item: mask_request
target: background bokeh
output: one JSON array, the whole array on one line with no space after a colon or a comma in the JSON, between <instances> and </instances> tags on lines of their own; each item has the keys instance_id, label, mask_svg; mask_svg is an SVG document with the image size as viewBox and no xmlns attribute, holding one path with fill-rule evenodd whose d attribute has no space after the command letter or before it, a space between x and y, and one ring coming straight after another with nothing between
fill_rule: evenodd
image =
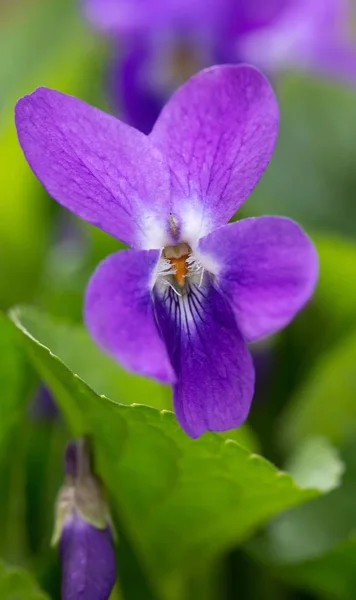
<instances>
[{"instance_id":1,"label":"background bokeh","mask_svg":"<svg viewBox=\"0 0 356 600\"><path fill-rule=\"evenodd\" d=\"M271 165L238 215L283 214L299 221L315 241L320 255L320 280L313 300L285 331L252 347L258 376L256 395L248 423L239 430L220 435L207 434L202 442L187 441L172 417L157 412L165 426L158 435L156 416L147 409L114 420L101 407L97 397L103 394L122 405L134 403L171 410L170 390L155 382L129 374L104 355L90 341L81 323L83 291L94 266L121 243L70 215L50 199L31 172L18 145L13 117L15 100L42 84L77 96L105 110L112 109L108 85L112 43L92 30L75 0L2 0L0 7L0 306L3 311L0 321L0 598L41 598L39 587L51 598L60 598L60 567L56 550L49 548L55 498L62 479L62 455L65 442L74 435L91 432L97 444L99 472L106 484L118 534L118 584L111 597L132 600L229 600L233 598L284 600L354 600L356 594L356 86L310 72L284 72L272 79L281 109L280 135ZM70 376L20 332L23 326L93 388L92 395L65 378ZM272 466L259 457L252 470L254 452L289 472L305 488L317 488L320 494L304 498L291 481L273 489ZM249 453L221 457L217 446L227 438L238 441ZM60 410L43 397L43 379L51 387ZM5 316L13 306L21 306L14 316L18 328ZM303 498L307 501L279 515L282 509L299 503Z\"/></svg>"}]
</instances>

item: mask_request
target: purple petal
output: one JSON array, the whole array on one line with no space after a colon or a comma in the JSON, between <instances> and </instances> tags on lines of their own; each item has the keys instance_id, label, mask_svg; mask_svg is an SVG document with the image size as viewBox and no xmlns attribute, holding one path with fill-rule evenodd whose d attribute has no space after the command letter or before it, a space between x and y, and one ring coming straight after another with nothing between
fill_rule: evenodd
<instances>
[{"instance_id":1,"label":"purple petal","mask_svg":"<svg viewBox=\"0 0 356 600\"><path fill-rule=\"evenodd\" d=\"M206 276L207 284L200 286L191 285L188 293L180 298L169 286L162 295L155 294L155 305L158 322L172 362L179 379L174 386L174 402L175 410L179 423L189 436L198 437L207 430L220 431L237 427L247 418L253 394L254 382L254 372L251 358L236 324L231 308L222 295L215 289Z\"/></svg>"},{"instance_id":2,"label":"purple petal","mask_svg":"<svg viewBox=\"0 0 356 600\"><path fill-rule=\"evenodd\" d=\"M119 33L130 33L147 27L157 16L157 2L150 2L139 0L83 0L84 9L87 17L92 23L96 27L105 31ZM158 8L160 8L160 2L158 2Z\"/></svg>"},{"instance_id":3,"label":"purple petal","mask_svg":"<svg viewBox=\"0 0 356 600\"><path fill-rule=\"evenodd\" d=\"M217 28L225 18L226 10L225 4L229 5L231 0L109 0L84 0L84 9L88 18L94 26L105 31L123 34L141 33L146 34L150 32L156 35L163 31L170 30L171 35L174 30L190 29L198 34L201 30Z\"/></svg>"},{"instance_id":4,"label":"purple petal","mask_svg":"<svg viewBox=\"0 0 356 600\"><path fill-rule=\"evenodd\" d=\"M284 4L271 21L263 26L251 30L248 35L241 36L237 44L237 49L240 59L250 62L266 70L272 71L283 68L298 67L314 68L316 56L320 47L328 46L330 42L337 39L341 40L346 34L345 28L349 19L348 15L347 4L344 0L285 0Z\"/></svg>"},{"instance_id":5,"label":"purple petal","mask_svg":"<svg viewBox=\"0 0 356 600\"><path fill-rule=\"evenodd\" d=\"M16 123L20 142L28 162L49 193L61 204L79 216L129 244L147 248L164 246L163 236L169 217L169 175L163 158L147 137L111 116L75 98L47 88L39 88L34 93L19 100L16 109Z\"/></svg>"},{"instance_id":6,"label":"purple petal","mask_svg":"<svg viewBox=\"0 0 356 600\"><path fill-rule=\"evenodd\" d=\"M122 250L106 258L99 266L90 280L86 293L85 306L85 320L90 333L102 348L110 353L128 369L144 375L152 376L163 382L171 382L175 380L175 375L169 360L165 346L159 335L154 316L151 296L153 273L160 255L159 251L144 251Z\"/></svg>"},{"instance_id":7,"label":"purple petal","mask_svg":"<svg viewBox=\"0 0 356 600\"><path fill-rule=\"evenodd\" d=\"M200 252L205 255L217 265L217 277L219 286L231 301L239 328L247 341L252 341L274 332L289 323L311 296L317 280L318 270L318 261L315 249L310 239L296 223L285 217L268 217L250 218L226 225L199 241Z\"/></svg>"},{"instance_id":8,"label":"purple petal","mask_svg":"<svg viewBox=\"0 0 356 600\"><path fill-rule=\"evenodd\" d=\"M221 35L215 28L215 33L219 59L214 62L217 64L244 62L259 66L260 62L257 60L252 61L244 57L243 49L246 40L250 40L250 35L254 36L255 33L272 26L279 19L281 14L290 4L291 0L225 0L224 17L224 26Z\"/></svg>"},{"instance_id":9,"label":"purple petal","mask_svg":"<svg viewBox=\"0 0 356 600\"><path fill-rule=\"evenodd\" d=\"M231 27L235 32L236 35L242 35L245 33L268 26L276 20L280 15L294 0L263 0L240 0L237 2L230 0L230 4L233 6L234 12L231 16Z\"/></svg>"},{"instance_id":10,"label":"purple petal","mask_svg":"<svg viewBox=\"0 0 356 600\"><path fill-rule=\"evenodd\" d=\"M267 80L254 68L242 65L213 67L205 70L193 77L174 94L161 113L150 137L168 158L172 174L172 213L182 232L182 238L188 240L202 236L228 221L255 186L270 160L276 139L278 126L278 108L274 94Z\"/></svg>"},{"instance_id":11,"label":"purple petal","mask_svg":"<svg viewBox=\"0 0 356 600\"><path fill-rule=\"evenodd\" d=\"M132 125L145 133L150 133L164 105L176 88L185 82L191 75L215 62L216 55L212 46L212 41L201 32L180 31L178 27L174 27L163 35L135 35L127 36L120 49L120 54L113 63L112 78L114 96L123 108L126 120Z\"/></svg>"},{"instance_id":12,"label":"purple petal","mask_svg":"<svg viewBox=\"0 0 356 600\"><path fill-rule=\"evenodd\" d=\"M164 103L164 99L158 90L154 89L154 86L150 86L145 76L148 69L151 56L151 49L149 41L135 38L126 47L126 51L124 56L117 56L112 64L111 77L111 87L116 105L122 107L125 119L128 123L146 134L150 133Z\"/></svg>"},{"instance_id":13,"label":"purple petal","mask_svg":"<svg viewBox=\"0 0 356 600\"><path fill-rule=\"evenodd\" d=\"M123 109L126 121L144 133L150 133L165 103L176 88L180 86L190 75L214 62L210 41L194 32L194 36L176 31L174 27L170 35L156 35L153 40L151 35L136 35L128 36L125 41L112 64L111 76L112 82L111 88L117 105Z\"/></svg>"},{"instance_id":14,"label":"purple petal","mask_svg":"<svg viewBox=\"0 0 356 600\"><path fill-rule=\"evenodd\" d=\"M75 477L82 475L82 473L79 473L78 466L78 442L75 440L71 440L73 441L68 442L65 450L64 463L64 470L65 474L70 476L74 478Z\"/></svg>"},{"instance_id":15,"label":"purple petal","mask_svg":"<svg viewBox=\"0 0 356 600\"><path fill-rule=\"evenodd\" d=\"M314 64L315 70L319 70L323 74L335 77L336 78L354 84L356 80L356 45L342 41L326 44L317 48L314 57Z\"/></svg>"},{"instance_id":16,"label":"purple petal","mask_svg":"<svg viewBox=\"0 0 356 600\"><path fill-rule=\"evenodd\" d=\"M63 530L60 543L60 550L62 565L62 600L108 600L116 579L116 561L111 532L109 527L100 530L82 519L77 514L67 522Z\"/></svg>"}]
</instances>

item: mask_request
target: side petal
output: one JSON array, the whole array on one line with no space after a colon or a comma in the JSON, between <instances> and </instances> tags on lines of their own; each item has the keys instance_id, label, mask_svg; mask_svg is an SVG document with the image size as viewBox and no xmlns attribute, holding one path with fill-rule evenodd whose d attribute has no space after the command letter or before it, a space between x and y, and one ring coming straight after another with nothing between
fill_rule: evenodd
<instances>
[{"instance_id":1,"label":"side petal","mask_svg":"<svg viewBox=\"0 0 356 600\"><path fill-rule=\"evenodd\" d=\"M202 257L215 264L218 283L222 291L230 299L239 327L246 341L252 341L272 333L287 325L312 295L318 277L318 260L314 245L298 224L287 218L266 216L246 219L225 226L200 240L199 247Z\"/></svg>"},{"instance_id":2,"label":"side petal","mask_svg":"<svg viewBox=\"0 0 356 600\"><path fill-rule=\"evenodd\" d=\"M252 67L241 65L227 65L212 67L200 72L175 92L162 111L150 136L159 149L167 156L172 175L172 214L182 232L182 238L190 243L228 221L256 185L271 158L277 135L278 123L278 107L272 88L263 75Z\"/></svg>"},{"instance_id":3,"label":"side petal","mask_svg":"<svg viewBox=\"0 0 356 600\"><path fill-rule=\"evenodd\" d=\"M188 294L182 297L178 296L171 288L167 288L162 295L155 294L155 306L158 323L173 365L177 374L177 382L174 386L174 406L179 423L189 436L198 437L207 430L220 431L238 427L247 417L252 399L254 387L254 373L252 361L243 339L237 327L233 313L225 298L209 282L201 287L192 285Z\"/></svg>"},{"instance_id":4,"label":"side petal","mask_svg":"<svg viewBox=\"0 0 356 600\"><path fill-rule=\"evenodd\" d=\"M169 175L165 160L147 137L111 116L71 96L46 88L39 88L30 95L19 100L16 107L16 124L20 143L31 168L50 194L61 204L79 216L131 245L148 248L163 246L158 230L165 231L165 226L169 219Z\"/></svg>"},{"instance_id":5,"label":"side petal","mask_svg":"<svg viewBox=\"0 0 356 600\"><path fill-rule=\"evenodd\" d=\"M92 336L103 349L111 354L128 369L143 375L151 376L168 383L175 380L175 375L169 360L164 343L161 339L155 321L151 292L151 281L159 256L159 251L146 251L122 250L108 257L100 264L90 280L86 291L85 304L85 322Z\"/></svg>"}]
</instances>

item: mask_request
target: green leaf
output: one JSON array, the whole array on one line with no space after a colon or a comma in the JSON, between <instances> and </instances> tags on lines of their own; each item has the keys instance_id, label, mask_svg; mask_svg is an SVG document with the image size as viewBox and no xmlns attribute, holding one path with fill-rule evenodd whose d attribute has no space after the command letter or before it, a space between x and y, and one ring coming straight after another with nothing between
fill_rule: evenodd
<instances>
[{"instance_id":1,"label":"green leaf","mask_svg":"<svg viewBox=\"0 0 356 600\"><path fill-rule=\"evenodd\" d=\"M50 318L42 314L40 319L36 311L31 309L22 314L24 325L31 331L35 331L38 339L60 357L69 368L88 383L98 395L103 394L118 402L128 404L133 402L150 405L162 409L171 407L170 394L170 389L153 380L135 375L124 370L110 357L102 352L90 337L84 327L80 325L70 325L62 322L54 327Z\"/></svg>"},{"instance_id":2,"label":"green leaf","mask_svg":"<svg viewBox=\"0 0 356 600\"><path fill-rule=\"evenodd\" d=\"M109 489L113 505L126 527L131 541L143 558L147 569L163 585L166 592L172 584L172 578L243 540L268 519L286 508L317 496L317 490L299 488L288 473L281 472L261 456L251 454L234 441L225 440L219 435L208 433L198 440L192 440L180 429L172 413L140 405L125 406L98 395L77 375L71 372L44 344L44 339L61 338L61 328L33 312L15 311L12 316L15 324L23 334L24 345L38 372L53 390L74 435L90 432L95 442L99 472ZM85 357L86 347L82 346L81 352Z\"/></svg>"},{"instance_id":3,"label":"green leaf","mask_svg":"<svg viewBox=\"0 0 356 600\"><path fill-rule=\"evenodd\" d=\"M4 563L0 562L0 598L3 600L48 600L48 596L39 590L36 583L28 572L22 569L6 566Z\"/></svg>"},{"instance_id":4,"label":"green leaf","mask_svg":"<svg viewBox=\"0 0 356 600\"><path fill-rule=\"evenodd\" d=\"M32 330L32 323L34 319L37 337L64 361L67 366L84 380L99 394L103 394L118 402L126 404L134 402L151 406L162 409L171 409L171 391L169 387L158 383L154 380L139 376L124 370L110 357L102 352L94 342L82 325L70 325L62 323L53 329L53 321L43 314L40 321L36 317L37 313L27 309L24 318L24 323ZM231 438L250 450L256 451L258 447L258 441L256 437L246 424L237 429L221 435Z\"/></svg>"}]
</instances>

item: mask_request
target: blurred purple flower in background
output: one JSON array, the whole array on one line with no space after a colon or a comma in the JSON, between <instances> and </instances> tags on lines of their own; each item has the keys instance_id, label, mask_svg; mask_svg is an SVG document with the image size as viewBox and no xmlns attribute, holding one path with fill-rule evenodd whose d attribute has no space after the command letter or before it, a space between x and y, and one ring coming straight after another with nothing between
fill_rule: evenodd
<instances>
[{"instance_id":1,"label":"blurred purple flower in background","mask_svg":"<svg viewBox=\"0 0 356 600\"><path fill-rule=\"evenodd\" d=\"M64 469L65 473L65 481L58 495L56 506L56 521L52 544L59 543L62 566L62 600L108 600L116 579L116 562L111 521L106 503L104 499L101 484L92 471L91 459L89 443L85 437L68 443L65 453Z\"/></svg>"},{"instance_id":2,"label":"blurred purple flower in background","mask_svg":"<svg viewBox=\"0 0 356 600\"><path fill-rule=\"evenodd\" d=\"M150 131L162 107L175 88L197 71L213 64L232 62L243 62L250 63L270 74L289 68L309 69L343 78L355 80L356 72L356 47L351 39L351 3L347 0L84 0L84 9L91 23L100 30L111 35L117 48L111 76L115 102L121 107L128 122L146 133Z\"/></svg>"},{"instance_id":3,"label":"blurred purple flower in background","mask_svg":"<svg viewBox=\"0 0 356 600\"><path fill-rule=\"evenodd\" d=\"M35 421L53 421L58 419L60 415L59 409L56 404L52 394L48 387L45 384L41 383L38 387L30 404L29 409L29 414L31 418Z\"/></svg>"},{"instance_id":4,"label":"blurred purple flower in background","mask_svg":"<svg viewBox=\"0 0 356 600\"><path fill-rule=\"evenodd\" d=\"M207 69L192 78L175 93L165 106L149 137L122 122L74 98L53 90L41 88L17 102L16 121L20 142L30 166L52 196L76 214L137 249L118 251L104 260L93 275L86 293L85 319L93 337L129 369L173 384L175 409L179 422L189 435L196 437L208 429L220 431L236 427L247 418L254 389L254 371L246 342L256 340L285 326L312 294L317 275L317 259L313 245L297 224L283 217L264 217L247 219L226 225L257 183L271 158L278 130L278 105L268 81L254 68L245 66L221 66Z\"/></svg>"}]
</instances>

